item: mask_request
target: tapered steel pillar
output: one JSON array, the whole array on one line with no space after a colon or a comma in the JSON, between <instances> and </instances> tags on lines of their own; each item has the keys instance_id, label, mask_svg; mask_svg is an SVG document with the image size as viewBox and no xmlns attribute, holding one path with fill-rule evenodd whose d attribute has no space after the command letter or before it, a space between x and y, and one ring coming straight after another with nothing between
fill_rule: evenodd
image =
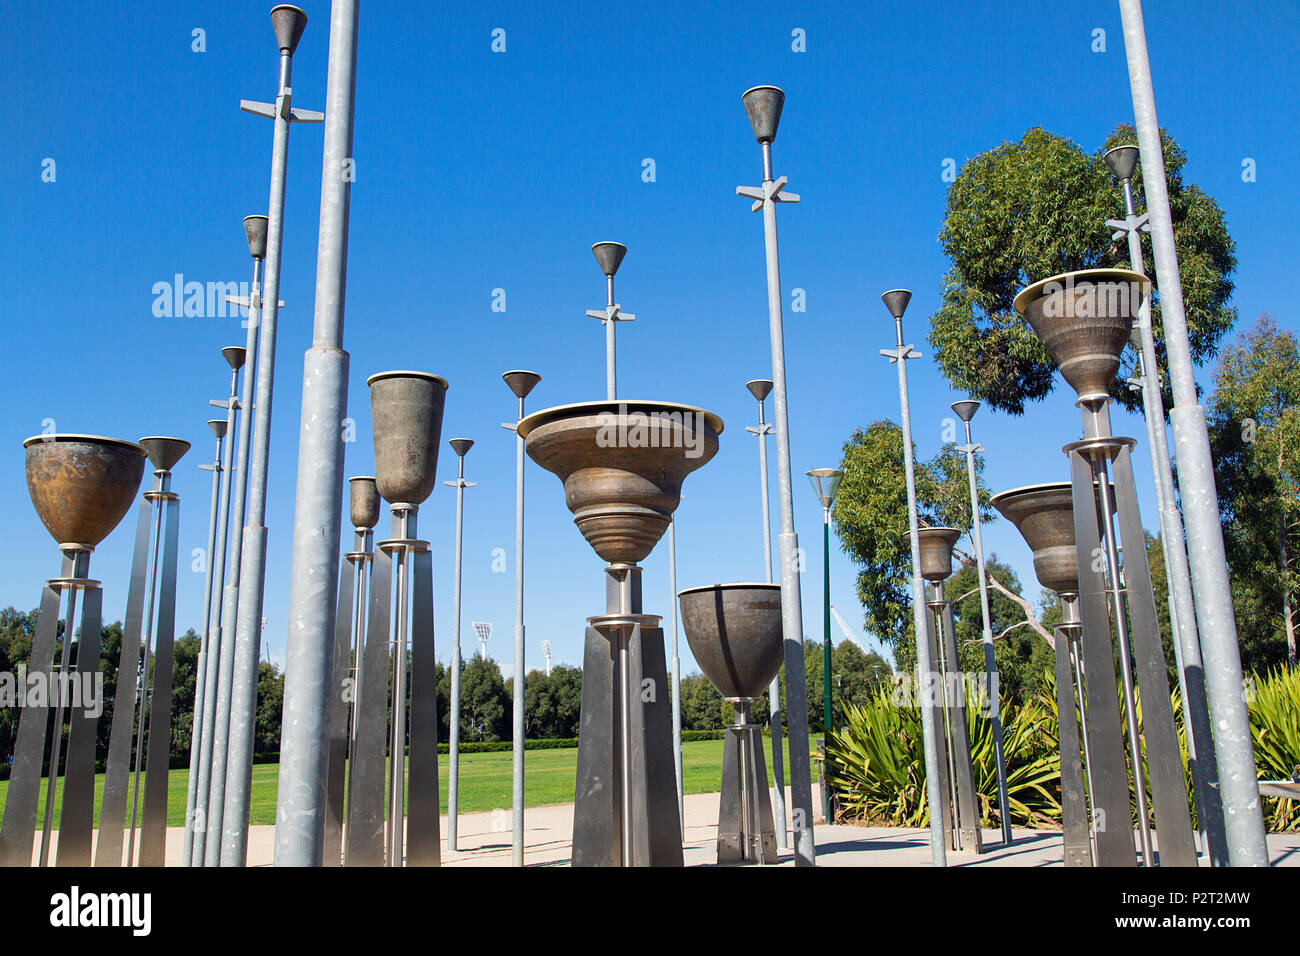
<instances>
[{"instance_id":1,"label":"tapered steel pillar","mask_svg":"<svg viewBox=\"0 0 1300 956\"><path fill-rule=\"evenodd\" d=\"M1000 709L999 683L994 651L986 566L982 540L982 530L976 476L975 453L984 449L974 443L971 434L970 422L979 406L978 401L966 400L953 403L951 407L964 422L966 442L959 450L965 451L972 512L972 531L976 556L983 625L983 644L989 709L994 742L998 786L1001 829L1003 845L1012 843L1012 833Z\"/></svg>"},{"instance_id":2,"label":"tapered steel pillar","mask_svg":"<svg viewBox=\"0 0 1300 956\"><path fill-rule=\"evenodd\" d=\"M233 476L233 492L228 478L223 516L218 521L229 531L218 539L216 601L208 628L208 652L204 714L194 828L192 866L218 866L220 861L220 822L224 804L225 780L231 690L233 679L235 621L240 583L240 564L251 440L251 416L256 375L261 308L261 276L267 248L268 216L250 215L242 220L253 269L249 298L234 301L248 309L245 366L237 405L239 420L239 449Z\"/></svg>"},{"instance_id":3,"label":"tapered steel pillar","mask_svg":"<svg viewBox=\"0 0 1300 956\"><path fill-rule=\"evenodd\" d=\"M773 803L776 827L777 848L786 851L789 847L786 810L783 741L783 718L778 667L778 674L772 678L768 688L773 778ZM771 392L773 384L770 380L759 379L747 382L746 387L758 402L759 422L757 426L747 426L746 430L758 437L764 559L766 583L773 583L769 493L767 470L766 437L773 432L772 426L765 420L765 399Z\"/></svg>"},{"instance_id":4,"label":"tapered steel pillar","mask_svg":"<svg viewBox=\"0 0 1300 956\"><path fill-rule=\"evenodd\" d=\"M516 432L516 533L515 600L516 608L514 634L512 717L512 866L524 866L524 774L525 752L524 727L525 631L524 618L524 517L525 441L517 432L518 422L523 420L525 399L540 380L540 375L529 371L514 370L503 373L503 379L517 399L517 419L515 423L503 423L503 427ZM612 268L617 269L617 261Z\"/></svg>"},{"instance_id":5,"label":"tapered steel pillar","mask_svg":"<svg viewBox=\"0 0 1300 956\"><path fill-rule=\"evenodd\" d=\"M895 322L897 346L892 350L881 350L880 354L898 366L898 375L906 488L908 501L909 536L912 555L912 608L917 657L918 687L923 697L934 684L936 675L930 652L931 643L925 606L925 594L921 573L919 528L914 471L914 452L912 443L906 361L921 356L910 344L904 345L901 321L912 294L907 290L897 289L883 293L881 297ZM946 867L946 851L943 821L936 809L944 805L940 778L941 774L937 737L942 731L935 723L933 709L926 700L920 699L921 713L933 866Z\"/></svg>"},{"instance_id":6,"label":"tapered steel pillar","mask_svg":"<svg viewBox=\"0 0 1300 956\"><path fill-rule=\"evenodd\" d=\"M794 526L792 478L779 261L775 204L798 202L799 196L785 192L786 178L773 179L771 148L779 124L785 93L773 86L759 86L746 91L742 99L755 136L762 149L763 181L760 187L737 187L737 194L753 200L752 211L763 211L770 340L773 366L774 425L777 442L779 495L781 514L779 543L785 655L787 716L789 731L796 860L796 866L815 866L815 850L803 643L803 630L797 535Z\"/></svg>"},{"instance_id":7,"label":"tapered steel pillar","mask_svg":"<svg viewBox=\"0 0 1300 956\"><path fill-rule=\"evenodd\" d=\"M1170 413L1189 550L1189 560L1214 737L1229 858L1233 866L1267 866L1269 862L1238 643L1204 408L1198 403L1166 179L1140 0L1119 0L1137 131L1145 175L1144 179L1174 405Z\"/></svg>"},{"instance_id":8,"label":"tapered steel pillar","mask_svg":"<svg viewBox=\"0 0 1300 956\"><path fill-rule=\"evenodd\" d=\"M450 678L449 740L449 787L447 840L449 852L458 850L459 737L461 654L460 644L461 624L463 520L463 489L476 486L476 482L466 481L464 475L464 457L475 443L470 438L456 438L449 441L458 458L458 474L455 481L444 481L444 485L456 487L456 516L453 609L453 641Z\"/></svg>"},{"instance_id":9,"label":"tapered steel pillar","mask_svg":"<svg viewBox=\"0 0 1300 956\"><path fill-rule=\"evenodd\" d=\"M343 347L354 109L359 0L333 0L331 8L313 341L305 357L290 592L281 765L276 842L276 864L305 865L320 863L323 832L315 803L324 793L327 745L322 741L321 723L330 706L331 664L328 648L335 630L344 456L343 429L347 414L348 354ZM242 844L236 845L237 856L242 859Z\"/></svg>"},{"instance_id":10,"label":"tapered steel pillar","mask_svg":"<svg viewBox=\"0 0 1300 956\"><path fill-rule=\"evenodd\" d=\"M1205 689L1205 680L1183 526L1178 510L1169 457L1159 371L1150 316L1150 297L1144 295L1130 342L1137 354L1137 374L1131 381L1142 394L1167 576L1168 604L1179 676L1186 742L1198 813L1198 821L1213 865L1228 866L1228 855ZM1132 180L1139 154L1138 146L1124 145L1108 151L1104 158L1121 183L1125 204L1125 220L1107 220L1107 225L1127 236L1130 267L1145 278L1140 232L1149 230L1145 216L1136 216Z\"/></svg>"},{"instance_id":11,"label":"tapered steel pillar","mask_svg":"<svg viewBox=\"0 0 1300 956\"><path fill-rule=\"evenodd\" d=\"M674 609L672 616L671 681L671 692L674 763L678 809L683 843L686 838L684 815L684 783L682 769L682 744L679 643L677 622L676 595L675 517L669 519L668 534L669 562L669 574L671 605Z\"/></svg>"}]
</instances>

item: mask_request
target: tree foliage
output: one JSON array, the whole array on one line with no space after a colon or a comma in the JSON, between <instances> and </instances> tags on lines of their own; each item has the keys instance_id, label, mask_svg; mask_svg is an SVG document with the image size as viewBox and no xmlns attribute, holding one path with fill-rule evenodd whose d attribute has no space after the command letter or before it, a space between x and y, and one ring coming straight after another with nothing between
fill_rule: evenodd
<instances>
[{"instance_id":1,"label":"tree foliage","mask_svg":"<svg viewBox=\"0 0 1300 956\"><path fill-rule=\"evenodd\" d=\"M1123 194L1103 158L1106 149L1137 140L1131 124L1120 124L1097 151L1089 154L1072 141L1039 128L1029 129L1018 142L1008 142L969 159L949 189L945 219L938 238L953 266L944 277L941 308L931 318L930 342L942 372L952 386L1011 414L1023 414L1026 403L1044 399L1055 388L1055 367L1039 340L1013 309L1014 296L1024 287L1055 274L1082 269L1128 265L1128 241L1113 242L1105 220L1124 218ZM1229 304L1237 258L1219 204L1196 185L1184 181L1185 152L1162 130L1164 159L1192 353L1198 364L1212 357L1237 315ZM1141 399L1122 383L1132 370L1126 364L1111 392L1118 403L1135 410ZM1163 329L1157 285L1151 311L1159 367L1164 368ZM1149 236L1144 235L1144 272L1155 281ZM1141 166L1134 176L1135 204L1143 211Z\"/></svg>"},{"instance_id":2,"label":"tree foliage","mask_svg":"<svg viewBox=\"0 0 1300 956\"><path fill-rule=\"evenodd\" d=\"M1295 662L1294 601L1300 578L1296 562L1300 541L1300 348L1293 333L1279 329L1271 316L1264 315L1221 354L1209 417L1220 504L1244 666L1261 670L1287 659Z\"/></svg>"}]
</instances>

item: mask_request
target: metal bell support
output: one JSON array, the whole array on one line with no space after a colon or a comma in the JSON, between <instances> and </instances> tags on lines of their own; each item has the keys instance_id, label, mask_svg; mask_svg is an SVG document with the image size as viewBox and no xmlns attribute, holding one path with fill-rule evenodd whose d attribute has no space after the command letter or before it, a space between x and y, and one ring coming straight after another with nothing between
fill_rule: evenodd
<instances>
[{"instance_id":1,"label":"metal bell support","mask_svg":"<svg viewBox=\"0 0 1300 956\"><path fill-rule=\"evenodd\" d=\"M774 864L778 862L776 835L764 762L761 726L750 722L750 708L783 663L782 609L779 585L737 583L687 589L679 593L684 628L696 662L734 710L735 723L726 729L717 842L718 864Z\"/></svg>"},{"instance_id":2,"label":"metal bell support","mask_svg":"<svg viewBox=\"0 0 1300 956\"><path fill-rule=\"evenodd\" d=\"M373 531L380 517L380 500L375 477L361 476L349 479L350 517L355 529L353 549L344 555L347 565L340 572L334 653L330 694L326 804L323 853L324 865L334 866L342 862L344 818L348 795L347 763L349 754L355 753L357 719L360 706L360 688L364 677L365 621L368 593L368 572L373 559Z\"/></svg>"},{"instance_id":3,"label":"metal bell support","mask_svg":"<svg viewBox=\"0 0 1300 956\"><path fill-rule=\"evenodd\" d=\"M95 861L96 866L122 866L123 822L130 787L129 833L125 865L163 866L165 853L167 786L169 769L179 511L179 496L170 491L171 469L190 448L190 442L162 436L139 439L154 468L154 487L144 494L140 512L118 674ZM140 779L142 764L146 772L143 814L140 813ZM141 822L139 857L135 855L138 818ZM150 675L150 657L155 665Z\"/></svg>"},{"instance_id":4,"label":"metal bell support","mask_svg":"<svg viewBox=\"0 0 1300 956\"><path fill-rule=\"evenodd\" d=\"M458 841L459 733L461 658L460 640L461 620L463 521L464 489L476 486L475 482L467 481L464 476L464 457L474 444L472 439L456 438L449 441L458 458L458 473L455 481L445 481L443 484L457 488L453 615L453 646L451 660L449 726L449 787L447 844L450 851L456 852Z\"/></svg>"},{"instance_id":5,"label":"metal bell support","mask_svg":"<svg viewBox=\"0 0 1300 956\"><path fill-rule=\"evenodd\" d=\"M1054 276L1029 286L1016 297L1015 306L1041 340L1068 383L1077 391L1085 438L1064 446L1071 468L1085 671L1092 683L1087 724L1092 734L1093 778L1099 789L1095 801L1108 825L1096 838L1099 865L1134 865L1127 780L1110 742L1119 726L1113 697L1104 690L1113 671L1112 642L1117 646L1144 866L1155 865L1144 780L1141 739L1146 743L1146 771L1150 778L1162 865L1195 866L1197 862L1179 745L1175 728L1130 455L1135 440L1111 435L1108 387L1113 382L1147 283L1139 273L1118 269L1097 269ZM1138 726L1133 675L1135 668L1143 702L1142 727ZM1119 563L1122 542L1125 564Z\"/></svg>"},{"instance_id":6,"label":"metal bell support","mask_svg":"<svg viewBox=\"0 0 1300 956\"><path fill-rule=\"evenodd\" d=\"M447 384L441 377L423 372L396 371L373 374L369 379L377 491L392 507L392 538L376 542L369 598L370 603L350 785L346 857L348 866L384 865L395 867L441 865L435 664L431 553L428 542L415 537L418 508L436 486L436 467ZM392 756L387 785L390 812L386 837L384 823L385 738ZM409 820L404 828L406 745L409 723ZM389 721L387 691L391 673L393 708ZM407 702L408 639L410 647L410 706Z\"/></svg>"},{"instance_id":7,"label":"metal bell support","mask_svg":"<svg viewBox=\"0 0 1300 956\"><path fill-rule=\"evenodd\" d=\"M921 576L929 585L926 638L930 646L930 659L939 663L935 676L937 685L922 683L920 705L932 709L937 739L942 728L940 764L941 784L947 798L942 807L942 819L951 836L951 846L955 851L981 853L983 849L978 806L970 749L964 682L957 651L956 635L951 606L944 593L944 582L952 573L952 550L961 532L952 528L919 528Z\"/></svg>"},{"instance_id":8,"label":"metal bell support","mask_svg":"<svg viewBox=\"0 0 1300 956\"><path fill-rule=\"evenodd\" d=\"M91 864L96 718L85 697L84 684L99 674L102 615L101 583L88 577L90 552L119 524L133 502L143 475L145 452L138 444L98 436L51 434L25 440L27 486L37 513L63 553L60 577L49 579L43 589L24 692L36 681L43 682L47 692L43 701L30 700L20 713L0 839L0 866L31 866L39 795L45 758L50 758L38 861L41 866L49 864L55 788L62 767L64 780L56 864L87 867ZM61 656L57 678L53 658L64 591L68 596ZM64 707L70 687L76 689L80 707L71 710L65 760L63 742ZM74 680L72 654L79 592L84 592ZM149 521L137 526L137 549L149 547ZM44 737L52 708L54 717L48 748ZM132 587L139 590L144 584L133 575Z\"/></svg>"}]
</instances>

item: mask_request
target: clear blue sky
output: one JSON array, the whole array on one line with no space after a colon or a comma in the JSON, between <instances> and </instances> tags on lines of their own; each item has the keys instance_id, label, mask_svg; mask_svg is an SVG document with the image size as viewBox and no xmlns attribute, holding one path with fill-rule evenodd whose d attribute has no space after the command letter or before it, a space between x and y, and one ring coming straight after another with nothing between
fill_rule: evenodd
<instances>
[{"instance_id":1,"label":"clear blue sky","mask_svg":"<svg viewBox=\"0 0 1300 956\"><path fill-rule=\"evenodd\" d=\"M1116 3L558 4L435 5L370 1L361 15L346 337L358 441L348 448L347 475L372 473L367 374L398 367L432 371L450 380L443 437L474 437L467 472L464 627L465 653L475 649L470 620L495 621L494 657L509 660L514 572L492 573L492 549L513 553L513 436L499 427L515 407L499 373L523 366L543 374L530 409L603 397L603 332L583 311L603 304L603 282L588 246L616 238L629 246L617 298L638 320L619 327L620 394L700 404L727 421L717 459L688 479L678 519L678 587L762 577L753 403L743 382L770 375L761 221L733 191L761 180L760 158L739 100L746 87L771 82L788 92L774 163L804 202L779 209L798 532L812 559L803 580L807 633L821 635L820 510L801 472L834 463L851 429L898 413L894 371L877 353L893 341L879 292L902 285L915 291L905 329L927 358L910 366L916 441L923 456L937 451L953 394L930 361L925 338L947 264L936 242L946 193L941 170L1040 124L1093 150L1132 110ZM5 144L0 173L8 354L0 496L9 506L0 556L0 604L32 608L59 558L24 489L22 440L53 419L57 430L118 436L179 435L196 444L174 479L183 501L182 556L206 544L212 439L204 423L229 382L218 348L244 342L238 319L154 317L152 285L161 281L247 281L250 269L240 218L267 210L271 123L238 111L239 99L273 100L278 62L265 2L50 4L15 0L0 15L0 116ZM1292 4L1148 2L1145 9L1160 120L1188 152L1187 174L1223 204L1240 259L1235 300L1243 324L1265 309L1292 328L1297 131L1292 70L1300 49ZM273 659L283 661L303 351L311 344L322 127L299 125L292 130L271 460L266 631ZM545 638L559 661L580 662L583 618L604 609L601 564L573 526L556 478L528 466L527 660L538 667ZM1079 418L1064 387L1018 420L982 411L974 423L993 489L1067 477L1060 445L1078 436ZM434 541L438 655L449 657L454 491L441 486L421 511L421 535ZM311 20L294 62L295 106L323 107L329 10L324 0L303 0ZM105 582L107 620L124 610L133 515L96 551L91 570ZM1002 521L986 529L986 546L1017 568L1029 594L1038 593L1028 552L1014 529ZM646 611L670 613L665 545L645 562ZM182 565L177 630L199 625L204 579ZM851 563L837 551L832 560L833 602L860 627ZM1136 464L1147 526L1155 527L1143 423L1119 413L1115 430L1143 438ZM455 477L455 456L444 446L438 479ZM788 311L792 289L805 289L807 312ZM1256 160L1257 182L1241 182L1242 158ZM494 288L506 289L507 312L490 311ZM1094 28L1106 30L1106 53L1091 52ZM506 30L506 53L489 49L496 27ZM192 52L192 29L205 30L206 52ZM56 160L56 182L41 182L45 158ZM806 52L791 51L794 29L806 31ZM642 182L643 159L655 160L656 182Z\"/></svg>"}]
</instances>

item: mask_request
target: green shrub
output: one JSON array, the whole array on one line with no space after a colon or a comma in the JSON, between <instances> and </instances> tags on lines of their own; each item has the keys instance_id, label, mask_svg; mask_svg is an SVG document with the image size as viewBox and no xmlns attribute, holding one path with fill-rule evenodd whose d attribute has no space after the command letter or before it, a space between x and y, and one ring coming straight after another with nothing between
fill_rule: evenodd
<instances>
[{"instance_id":1,"label":"green shrub","mask_svg":"<svg viewBox=\"0 0 1300 956\"><path fill-rule=\"evenodd\" d=\"M1254 690L1249 709L1256 765L1260 780L1290 780L1300 759L1300 668L1279 668L1254 678ZM1271 831L1300 829L1300 801L1265 796L1263 806L1266 826Z\"/></svg>"}]
</instances>

